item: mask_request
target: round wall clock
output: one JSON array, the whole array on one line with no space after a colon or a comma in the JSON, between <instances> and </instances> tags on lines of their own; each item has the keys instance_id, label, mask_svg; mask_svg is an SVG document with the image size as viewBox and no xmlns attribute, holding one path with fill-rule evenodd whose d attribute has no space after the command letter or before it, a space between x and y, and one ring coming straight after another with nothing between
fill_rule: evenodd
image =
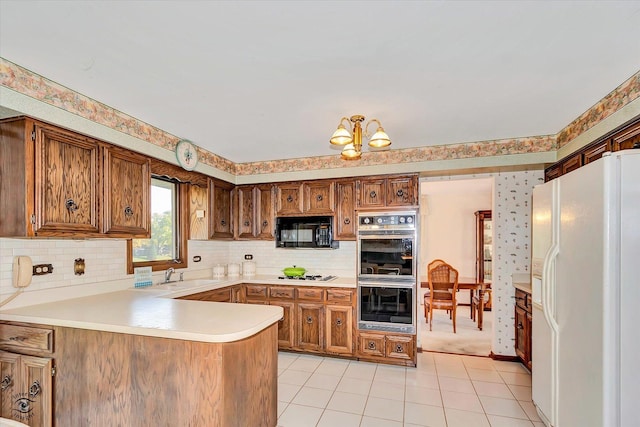
<instances>
[{"instance_id":1,"label":"round wall clock","mask_svg":"<svg viewBox=\"0 0 640 427\"><path fill-rule=\"evenodd\" d=\"M197 150L194 144L187 140L180 140L176 147L176 155L178 162L184 169L189 171L194 170L198 162L198 157Z\"/></svg>"}]
</instances>

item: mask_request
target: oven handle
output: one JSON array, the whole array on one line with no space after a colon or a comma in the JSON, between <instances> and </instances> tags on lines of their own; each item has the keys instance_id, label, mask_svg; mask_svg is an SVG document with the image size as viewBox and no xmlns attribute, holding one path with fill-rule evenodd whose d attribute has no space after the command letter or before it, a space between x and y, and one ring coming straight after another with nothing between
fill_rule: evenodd
<instances>
[{"instance_id":1,"label":"oven handle","mask_svg":"<svg viewBox=\"0 0 640 427\"><path fill-rule=\"evenodd\" d=\"M395 282L373 281L368 281L364 282L362 281L358 281L357 287L367 287L365 286L378 287L400 288L415 289L417 284L413 281L409 282Z\"/></svg>"},{"instance_id":2,"label":"oven handle","mask_svg":"<svg viewBox=\"0 0 640 427\"><path fill-rule=\"evenodd\" d=\"M393 235L359 235L358 238L360 240L365 240L374 239L381 240L390 239L388 240L401 238L406 239L415 239L415 235L413 234L395 234Z\"/></svg>"}]
</instances>

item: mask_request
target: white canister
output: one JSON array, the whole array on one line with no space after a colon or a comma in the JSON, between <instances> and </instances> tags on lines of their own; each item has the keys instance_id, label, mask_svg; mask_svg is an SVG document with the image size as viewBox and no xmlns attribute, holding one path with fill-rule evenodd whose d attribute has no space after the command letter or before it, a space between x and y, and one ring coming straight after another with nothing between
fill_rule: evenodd
<instances>
[{"instance_id":1,"label":"white canister","mask_svg":"<svg viewBox=\"0 0 640 427\"><path fill-rule=\"evenodd\" d=\"M255 276L256 272L256 266L255 262L251 261L244 261L242 265L242 271L243 277L251 277Z\"/></svg>"},{"instance_id":2,"label":"white canister","mask_svg":"<svg viewBox=\"0 0 640 427\"><path fill-rule=\"evenodd\" d=\"M225 266L222 264L216 264L213 268L213 278L216 279L223 278L225 275Z\"/></svg>"},{"instance_id":3,"label":"white canister","mask_svg":"<svg viewBox=\"0 0 640 427\"><path fill-rule=\"evenodd\" d=\"M238 277L240 273L240 265L236 263L231 263L227 265L227 273L229 277Z\"/></svg>"}]
</instances>

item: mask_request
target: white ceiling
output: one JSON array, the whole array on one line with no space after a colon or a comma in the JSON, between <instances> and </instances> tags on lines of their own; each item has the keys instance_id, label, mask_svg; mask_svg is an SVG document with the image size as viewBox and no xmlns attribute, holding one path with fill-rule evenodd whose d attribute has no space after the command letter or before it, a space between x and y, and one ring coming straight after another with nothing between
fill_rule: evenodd
<instances>
[{"instance_id":1,"label":"white ceiling","mask_svg":"<svg viewBox=\"0 0 640 427\"><path fill-rule=\"evenodd\" d=\"M357 114L379 118L393 142L392 149L556 133L640 69L640 1L539 2L303 1L127 1L0 1L0 56L10 61L231 160L241 162L338 154L327 142L342 116Z\"/></svg>"}]
</instances>

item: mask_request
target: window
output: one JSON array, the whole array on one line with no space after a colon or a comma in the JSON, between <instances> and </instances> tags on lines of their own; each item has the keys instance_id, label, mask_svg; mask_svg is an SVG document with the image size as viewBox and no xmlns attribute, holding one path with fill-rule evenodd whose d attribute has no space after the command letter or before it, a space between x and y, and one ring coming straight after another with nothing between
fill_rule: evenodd
<instances>
[{"instance_id":1,"label":"window","mask_svg":"<svg viewBox=\"0 0 640 427\"><path fill-rule=\"evenodd\" d=\"M133 273L133 267L152 266L153 271L166 269L170 267L179 268L185 268L187 265L185 217L187 199L186 194L186 185L166 178L152 177L151 182L151 237L147 239L129 239L128 244L128 267L129 273Z\"/></svg>"}]
</instances>

